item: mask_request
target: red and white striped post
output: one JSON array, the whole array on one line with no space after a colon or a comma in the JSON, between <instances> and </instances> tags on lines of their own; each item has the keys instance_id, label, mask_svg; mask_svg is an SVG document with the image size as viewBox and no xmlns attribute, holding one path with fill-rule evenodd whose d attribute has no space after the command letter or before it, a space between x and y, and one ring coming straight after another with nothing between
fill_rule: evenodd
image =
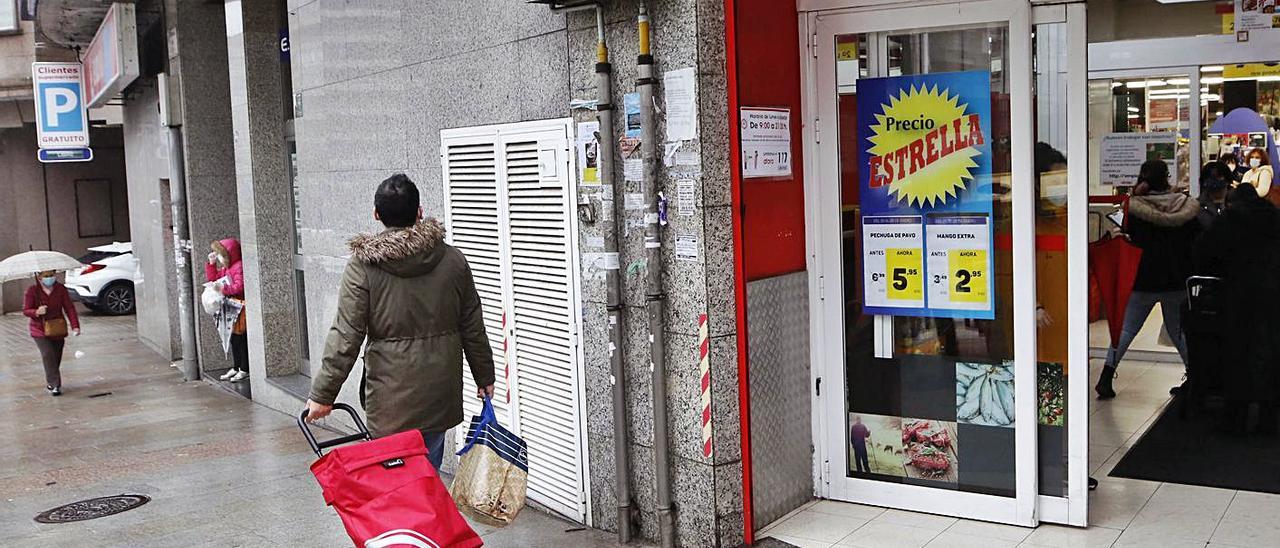
<instances>
[{"instance_id":1,"label":"red and white striped post","mask_svg":"<svg viewBox=\"0 0 1280 548\"><path fill-rule=\"evenodd\" d=\"M701 416L703 451L704 457L710 459L713 454L712 429L712 418L711 375L709 367L709 341L708 318L707 314L701 314L699 318L699 362L701 377Z\"/></svg>"}]
</instances>

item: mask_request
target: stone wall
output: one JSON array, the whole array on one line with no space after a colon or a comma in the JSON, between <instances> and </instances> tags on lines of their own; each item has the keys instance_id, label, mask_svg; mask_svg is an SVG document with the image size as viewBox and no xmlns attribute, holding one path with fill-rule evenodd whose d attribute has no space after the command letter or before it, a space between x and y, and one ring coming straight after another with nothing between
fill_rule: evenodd
<instances>
[{"instance_id":1,"label":"stone wall","mask_svg":"<svg viewBox=\"0 0 1280 548\"><path fill-rule=\"evenodd\" d=\"M136 293L138 337L149 347L168 358L181 357L181 345L177 308L177 278L174 262L168 162L169 153L166 133L160 127L156 79L144 77L132 85L130 97L123 108L126 159L129 183L128 195L130 210L134 213L130 218L134 249L142 279L135 286Z\"/></svg>"},{"instance_id":2,"label":"stone wall","mask_svg":"<svg viewBox=\"0 0 1280 548\"><path fill-rule=\"evenodd\" d=\"M96 158L91 162L41 165L37 160L36 133L34 125L25 125L20 128L0 130L0 258L31 249L51 249L76 257L83 256L89 247L130 239L129 213L123 144L120 128L92 129L90 139ZM108 179L112 182L111 203L115 233L108 235L82 237L77 218L76 183L77 179ZM27 280L4 283L0 303L6 312L20 310ZM105 207L109 204L81 203L80 207L85 209Z\"/></svg>"},{"instance_id":3,"label":"stone wall","mask_svg":"<svg viewBox=\"0 0 1280 548\"><path fill-rule=\"evenodd\" d=\"M557 14L542 6L504 0L436 0L431 2L291 0L289 16L293 85L301 111L295 121L310 339L313 359L318 357L336 306L338 283L348 254L344 242L355 233L381 230L372 215L372 193L382 179L401 170L419 183L426 213L440 216L444 207L440 166L440 129L565 117L592 119L594 110L570 110L571 99L595 99L595 19L593 14ZM743 538L735 324L722 3L714 0L665 0L650 2L657 73L690 66L697 71L700 140L687 144L700 160L679 174L661 167L658 181L673 198L677 176L695 180L697 210L693 216L673 216L664 241L667 292L668 398L674 494L680 543L689 546L737 546ZM632 457L631 473L643 536L653 538L657 532L654 505L652 393L645 316L641 232L632 226L623 255L623 266L637 266L626 278L628 430ZM592 519L594 526L612 530L617 528L613 479L613 423L606 349L603 277L584 271L584 334ZM615 66L615 104L622 105L621 94L634 90L637 3L623 0L607 10L608 36ZM702 455L698 341L699 317L709 317L715 453L711 459ZM675 261L674 238L678 234L697 238L698 261ZM602 234L602 224L580 226L582 253L599 252L586 243ZM356 368L341 398L353 402L360 371ZM638 183L614 190L617 197L640 190ZM599 204L598 189L582 190ZM666 135L661 122L656 135Z\"/></svg>"}]
</instances>

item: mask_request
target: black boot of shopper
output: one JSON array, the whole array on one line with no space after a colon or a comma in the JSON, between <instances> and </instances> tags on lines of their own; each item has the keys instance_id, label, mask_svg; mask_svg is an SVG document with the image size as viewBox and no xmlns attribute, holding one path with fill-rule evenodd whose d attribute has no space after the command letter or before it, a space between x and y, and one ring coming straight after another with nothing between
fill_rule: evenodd
<instances>
[{"instance_id":1,"label":"black boot of shopper","mask_svg":"<svg viewBox=\"0 0 1280 548\"><path fill-rule=\"evenodd\" d=\"M1099 398L1104 400L1114 398L1116 394L1113 388L1113 380L1115 376L1116 368L1109 366L1104 366L1098 383L1095 388Z\"/></svg>"}]
</instances>

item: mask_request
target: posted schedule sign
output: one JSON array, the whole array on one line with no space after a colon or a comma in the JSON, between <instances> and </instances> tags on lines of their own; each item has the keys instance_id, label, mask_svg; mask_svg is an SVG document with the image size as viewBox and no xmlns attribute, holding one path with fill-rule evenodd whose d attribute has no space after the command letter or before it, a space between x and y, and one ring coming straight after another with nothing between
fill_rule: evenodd
<instances>
[{"instance_id":1,"label":"posted schedule sign","mask_svg":"<svg viewBox=\"0 0 1280 548\"><path fill-rule=\"evenodd\" d=\"M864 300L866 314L985 319L994 319L991 144L990 72L973 71L859 80L858 128Z\"/></svg>"}]
</instances>

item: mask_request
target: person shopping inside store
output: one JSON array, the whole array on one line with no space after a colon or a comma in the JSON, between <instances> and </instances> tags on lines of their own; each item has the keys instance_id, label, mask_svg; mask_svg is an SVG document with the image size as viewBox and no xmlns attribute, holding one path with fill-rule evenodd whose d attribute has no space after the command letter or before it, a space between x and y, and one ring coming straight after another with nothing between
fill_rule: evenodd
<instances>
[{"instance_id":1,"label":"person shopping inside store","mask_svg":"<svg viewBox=\"0 0 1280 548\"><path fill-rule=\"evenodd\" d=\"M1100 399L1115 398L1113 380L1120 362L1157 303L1161 306L1165 327L1185 366L1186 350L1181 328L1181 308L1186 301L1185 282L1191 271L1191 248L1200 231L1200 224L1197 219L1200 208L1196 201L1184 194L1171 190L1168 165L1162 160L1149 160L1142 164L1128 204L1125 234L1134 245L1142 249L1142 254L1131 294L1127 303L1120 340L1117 345L1109 350L1099 381L1095 388Z\"/></svg>"},{"instance_id":2,"label":"person shopping inside store","mask_svg":"<svg viewBox=\"0 0 1280 548\"><path fill-rule=\"evenodd\" d=\"M1280 211L1269 202L1260 198L1251 184L1241 184L1231 193L1227 210L1197 241L1193 255L1197 274L1221 278L1222 324L1230 327L1222 331L1222 356L1212 374L1219 377L1213 385L1221 385L1226 403L1225 423L1232 429L1241 430L1248 428L1248 407L1253 404L1259 404L1257 430L1273 434L1277 427L1277 395L1280 388L1280 374L1274 365L1280 357L1280 339L1275 336L1276 311L1280 309L1280 280L1274 274L1280 271Z\"/></svg>"},{"instance_id":3,"label":"person shopping inside store","mask_svg":"<svg viewBox=\"0 0 1280 548\"><path fill-rule=\"evenodd\" d=\"M1224 163L1220 161L1212 161L1205 164L1201 170L1199 203L1200 207L1198 218L1202 229L1207 230L1213 223L1226 209L1226 201L1232 179L1230 168Z\"/></svg>"},{"instance_id":4,"label":"person shopping inside store","mask_svg":"<svg viewBox=\"0 0 1280 548\"><path fill-rule=\"evenodd\" d=\"M1280 189L1272 190L1273 171L1267 152L1261 148L1253 148L1246 156L1245 162L1248 169L1242 177L1242 184L1249 184L1253 186L1258 196L1265 199L1275 205L1280 205Z\"/></svg>"}]
</instances>

